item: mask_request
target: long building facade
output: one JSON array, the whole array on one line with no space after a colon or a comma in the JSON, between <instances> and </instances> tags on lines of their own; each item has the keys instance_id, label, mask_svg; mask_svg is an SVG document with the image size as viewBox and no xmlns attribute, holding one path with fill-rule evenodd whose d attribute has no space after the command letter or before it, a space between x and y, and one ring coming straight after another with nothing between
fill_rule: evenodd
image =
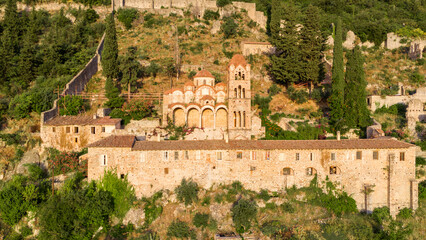
<instances>
[{"instance_id":1,"label":"long building facade","mask_svg":"<svg viewBox=\"0 0 426 240\"><path fill-rule=\"evenodd\" d=\"M416 209L418 205L418 184L415 178L415 147L410 144L390 139L320 140L226 140L182 141L139 141L133 136L111 136L89 145L88 154L88 181L100 179L106 170L115 169L120 177L126 176L135 189L137 196L147 196L163 189L173 189L178 186L183 178L191 178L203 187L208 188L214 184L224 183L228 184L239 180L246 188L257 191L264 189L280 191L293 186L300 187L308 186L316 174L320 182L327 178L354 198L359 209L370 211L377 207L388 206L394 216L401 209L406 207Z\"/></svg>"}]
</instances>

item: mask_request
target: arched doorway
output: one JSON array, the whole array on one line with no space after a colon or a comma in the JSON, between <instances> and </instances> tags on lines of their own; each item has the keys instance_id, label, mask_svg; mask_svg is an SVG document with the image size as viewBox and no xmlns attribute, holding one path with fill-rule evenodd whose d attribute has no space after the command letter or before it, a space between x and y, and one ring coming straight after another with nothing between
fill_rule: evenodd
<instances>
[{"instance_id":1,"label":"arched doorway","mask_svg":"<svg viewBox=\"0 0 426 240\"><path fill-rule=\"evenodd\" d=\"M188 127L199 127L199 118L200 114L198 110L194 108L193 108L188 111L188 117L187 119L188 123Z\"/></svg>"},{"instance_id":2,"label":"arched doorway","mask_svg":"<svg viewBox=\"0 0 426 240\"><path fill-rule=\"evenodd\" d=\"M212 110L210 109L205 109L202 113L202 127L205 128L214 128L214 115Z\"/></svg>"},{"instance_id":3,"label":"arched doorway","mask_svg":"<svg viewBox=\"0 0 426 240\"><path fill-rule=\"evenodd\" d=\"M222 127L226 128L228 124L228 118L227 111L225 109L221 108L216 112L216 128L218 128Z\"/></svg>"},{"instance_id":4,"label":"arched doorway","mask_svg":"<svg viewBox=\"0 0 426 240\"><path fill-rule=\"evenodd\" d=\"M184 126L185 124L185 117L184 110L180 108L178 108L174 110L173 115L173 122L175 126Z\"/></svg>"}]
</instances>

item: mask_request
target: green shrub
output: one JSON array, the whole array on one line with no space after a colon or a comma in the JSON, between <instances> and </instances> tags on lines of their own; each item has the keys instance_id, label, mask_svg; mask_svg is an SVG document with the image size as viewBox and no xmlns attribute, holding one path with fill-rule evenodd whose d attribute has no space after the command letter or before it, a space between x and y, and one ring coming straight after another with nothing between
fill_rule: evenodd
<instances>
[{"instance_id":1,"label":"green shrub","mask_svg":"<svg viewBox=\"0 0 426 240\"><path fill-rule=\"evenodd\" d=\"M417 70L411 74L409 78L411 83L421 85L425 84L425 78L423 74L422 74Z\"/></svg>"},{"instance_id":2,"label":"green shrub","mask_svg":"<svg viewBox=\"0 0 426 240\"><path fill-rule=\"evenodd\" d=\"M218 20L220 16L219 12L218 11L206 10L204 13L203 19L204 18L206 20Z\"/></svg>"},{"instance_id":3,"label":"green shrub","mask_svg":"<svg viewBox=\"0 0 426 240\"><path fill-rule=\"evenodd\" d=\"M138 16L138 12L136 9L132 8L119 8L117 15L118 20L123 23L126 29L128 30L132 27L132 23Z\"/></svg>"},{"instance_id":4,"label":"green shrub","mask_svg":"<svg viewBox=\"0 0 426 240\"><path fill-rule=\"evenodd\" d=\"M198 228L204 228L208 226L210 216L209 215L209 214L196 213L193 219L193 224Z\"/></svg>"},{"instance_id":5,"label":"green shrub","mask_svg":"<svg viewBox=\"0 0 426 240\"><path fill-rule=\"evenodd\" d=\"M33 233L32 229L28 226L27 225L23 226L20 230L22 237L24 237L24 238L33 234Z\"/></svg>"},{"instance_id":6,"label":"green shrub","mask_svg":"<svg viewBox=\"0 0 426 240\"><path fill-rule=\"evenodd\" d=\"M145 217L145 224L146 228L148 226L156 219L162 214L163 208L157 201L159 198L160 200L162 196L162 192L157 192L150 198L144 198L143 200L145 203L144 209Z\"/></svg>"},{"instance_id":7,"label":"green shrub","mask_svg":"<svg viewBox=\"0 0 426 240\"><path fill-rule=\"evenodd\" d=\"M194 182L191 180L186 180L186 178L182 179L181 183L175 190L177 197L178 200L185 203L185 205L189 205L198 200L198 193L199 189L198 184Z\"/></svg>"},{"instance_id":8,"label":"green shrub","mask_svg":"<svg viewBox=\"0 0 426 240\"><path fill-rule=\"evenodd\" d=\"M216 194L214 198L215 202L220 204L221 203L223 202L224 194Z\"/></svg>"},{"instance_id":9,"label":"green shrub","mask_svg":"<svg viewBox=\"0 0 426 240\"><path fill-rule=\"evenodd\" d=\"M397 103L399 104L395 104L389 107L383 106L381 108L377 108L375 112L377 114L381 114L386 113L398 116L402 116L405 117L406 111L407 106L403 104Z\"/></svg>"},{"instance_id":10,"label":"green shrub","mask_svg":"<svg viewBox=\"0 0 426 240\"><path fill-rule=\"evenodd\" d=\"M110 170L104 172L104 176L99 182L99 189L109 192L114 199L114 214L119 218L123 218L127 212L132 206L135 199L136 201L135 191L133 187L127 179L127 175L124 175L122 180L119 178L116 170Z\"/></svg>"},{"instance_id":11,"label":"green shrub","mask_svg":"<svg viewBox=\"0 0 426 240\"><path fill-rule=\"evenodd\" d=\"M21 131L17 131L17 132L10 134L4 133L6 134L0 134L0 139L6 143L6 145L20 145L24 143L23 139L24 140L22 135L20 134L22 133Z\"/></svg>"},{"instance_id":12,"label":"green shrub","mask_svg":"<svg viewBox=\"0 0 426 240\"><path fill-rule=\"evenodd\" d=\"M216 0L216 3L217 7L223 7L232 3L232 1L230 0Z\"/></svg>"},{"instance_id":13,"label":"green shrub","mask_svg":"<svg viewBox=\"0 0 426 240\"><path fill-rule=\"evenodd\" d=\"M47 160L49 164L53 170L54 175L58 175L63 174L74 171L79 171L83 173L87 173L87 166L80 162L79 158L82 154L83 153L73 152L61 152L55 149L49 147L48 151L48 155Z\"/></svg>"},{"instance_id":14,"label":"green shrub","mask_svg":"<svg viewBox=\"0 0 426 240\"><path fill-rule=\"evenodd\" d=\"M203 199L201 204L203 205L201 206L209 206L211 202L211 197L209 196L205 196Z\"/></svg>"},{"instance_id":15,"label":"green shrub","mask_svg":"<svg viewBox=\"0 0 426 240\"><path fill-rule=\"evenodd\" d=\"M261 232L265 235L272 238L273 239L287 239L285 238L284 238L284 234L287 230L287 229L284 224L277 220L271 220L273 221L269 221L262 224L260 228Z\"/></svg>"},{"instance_id":16,"label":"green shrub","mask_svg":"<svg viewBox=\"0 0 426 240\"><path fill-rule=\"evenodd\" d=\"M249 28L253 28L257 26L257 23L255 21L251 20L250 20L247 25Z\"/></svg>"},{"instance_id":17,"label":"green shrub","mask_svg":"<svg viewBox=\"0 0 426 240\"><path fill-rule=\"evenodd\" d=\"M426 180L424 180L418 184L418 190L419 194L418 198L421 199L426 199Z\"/></svg>"},{"instance_id":18,"label":"green shrub","mask_svg":"<svg viewBox=\"0 0 426 240\"><path fill-rule=\"evenodd\" d=\"M309 94L308 93L308 92L302 89L300 90L296 90L293 86L289 86L287 89L287 94L288 92L289 98L293 101L294 101L299 104L302 104L308 101Z\"/></svg>"},{"instance_id":19,"label":"green shrub","mask_svg":"<svg viewBox=\"0 0 426 240\"><path fill-rule=\"evenodd\" d=\"M177 221L173 221L169 226L167 230L167 236L172 237L174 237L180 239L189 238L190 236L190 229L187 223L179 220L175 220Z\"/></svg>"},{"instance_id":20,"label":"green shrub","mask_svg":"<svg viewBox=\"0 0 426 240\"><path fill-rule=\"evenodd\" d=\"M273 96L279 93L281 90L278 86L278 85L274 83L275 84L272 84L270 88L268 90L269 96Z\"/></svg>"},{"instance_id":21,"label":"green shrub","mask_svg":"<svg viewBox=\"0 0 426 240\"><path fill-rule=\"evenodd\" d=\"M406 219L411 218L413 214L413 210L409 208L404 208L400 210L397 216L398 217L402 219Z\"/></svg>"},{"instance_id":22,"label":"green shrub","mask_svg":"<svg viewBox=\"0 0 426 240\"><path fill-rule=\"evenodd\" d=\"M123 122L124 125L128 124L131 120L140 120L144 118L150 117L154 117L157 114L154 108L154 104L150 101L142 100L138 100L134 99L136 100L131 100L123 104L121 108L116 108L111 111L110 116L113 118L120 118L124 121Z\"/></svg>"},{"instance_id":23,"label":"green shrub","mask_svg":"<svg viewBox=\"0 0 426 240\"><path fill-rule=\"evenodd\" d=\"M291 203L287 202L282 204L281 203L280 207L284 212L293 213L295 212L295 209Z\"/></svg>"},{"instance_id":24,"label":"green shrub","mask_svg":"<svg viewBox=\"0 0 426 240\"><path fill-rule=\"evenodd\" d=\"M416 158L416 166L426 165L426 159L424 157L418 156Z\"/></svg>"},{"instance_id":25,"label":"green shrub","mask_svg":"<svg viewBox=\"0 0 426 240\"><path fill-rule=\"evenodd\" d=\"M318 88L316 88L312 91L311 98L314 100L318 102L322 100L323 94L322 90Z\"/></svg>"},{"instance_id":26,"label":"green shrub","mask_svg":"<svg viewBox=\"0 0 426 240\"><path fill-rule=\"evenodd\" d=\"M188 78L191 79L195 76L197 72L196 72L192 70L188 75Z\"/></svg>"},{"instance_id":27,"label":"green shrub","mask_svg":"<svg viewBox=\"0 0 426 240\"><path fill-rule=\"evenodd\" d=\"M214 60L213 64L217 65L221 64L219 62L219 60L215 59L217 60Z\"/></svg>"},{"instance_id":28,"label":"green shrub","mask_svg":"<svg viewBox=\"0 0 426 240\"><path fill-rule=\"evenodd\" d=\"M265 202L269 200L271 197L268 192L268 191L264 189L263 188L257 196L257 198L264 200Z\"/></svg>"},{"instance_id":29,"label":"green shrub","mask_svg":"<svg viewBox=\"0 0 426 240\"><path fill-rule=\"evenodd\" d=\"M241 234L249 230L253 221L256 221L257 207L256 203L252 201L245 199L241 199L232 207L231 211L232 217L236 231Z\"/></svg>"},{"instance_id":30,"label":"green shrub","mask_svg":"<svg viewBox=\"0 0 426 240\"><path fill-rule=\"evenodd\" d=\"M60 115L69 115L67 116L73 115L77 115L88 110L89 110L90 106L87 100L84 100L82 97L78 96L73 96L67 95L62 98L58 101L58 105L60 110Z\"/></svg>"},{"instance_id":31,"label":"green shrub","mask_svg":"<svg viewBox=\"0 0 426 240\"><path fill-rule=\"evenodd\" d=\"M391 219L391 217L390 212L388 207L382 207L378 208L375 208L373 211L372 216L373 220L374 220L380 225L384 224L382 223Z\"/></svg>"},{"instance_id":32,"label":"green shrub","mask_svg":"<svg viewBox=\"0 0 426 240\"><path fill-rule=\"evenodd\" d=\"M238 35L238 29L239 28L238 24L234 21L234 19L230 17L226 17L225 19L224 17L224 22L221 26L221 31L223 32L225 40L226 39L232 38Z\"/></svg>"},{"instance_id":33,"label":"green shrub","mask_svg":"<svg viewBox=\"0 0 426 240\"><path fill-rule=\"evenodd\" d=\"M29 178L34 181L40 180L46 178L48 174L46 174L48 173L37 164L28 164L25 166L27 166L29 174Z\"/></svg>"}]
</instances>

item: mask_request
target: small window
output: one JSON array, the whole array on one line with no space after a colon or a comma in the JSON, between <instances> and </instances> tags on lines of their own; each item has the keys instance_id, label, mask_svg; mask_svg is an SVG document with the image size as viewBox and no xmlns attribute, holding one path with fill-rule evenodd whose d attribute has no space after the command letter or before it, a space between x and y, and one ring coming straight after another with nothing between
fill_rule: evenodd
<instances>
[{"instance_id":1,"label":"small window","mask_svg":"<svg viewBox=\"0 0 426 240\"><path fill-rule=\"evenodd\" d=\"M331 153L331 159L332 161L336 160L336 154L335 153Z\"/></svg>"},{"instance_id":2,"label":"small window","mask_svg":"<svg viewBox=\"0 0 426 240\"><path fill-rule=\"evenodd\" d=\"M356 154L356 158L357 160L361 160L362 158L362 151L357 151Z\"/></svg>"},{"instance_id":3,"label":"small window","mask_svg":"<svg viewBox=\"0 0 426 240\"><path fill-rule=\"evenodd\" d=\"M126 178L125 177L125 174L121 174L120 177L122 179Z\"/></svg>"},{"instance_id":4,"label":"small window","mask_svg":"<svg viewBox=\"0 0 426 240\"><path fill-rule=\"evenodd\" d=\"M217 152L217 160L222 160L222 152Z\"/></svg>"},{"instance_id":5,"label":"small window","mask_svg":"<svg viewBox=\"0 0 426 240\"><path fill-rule=\"evenodd\" d=\"M333 166L331 167L330 168L330 174L333 175L337 174L337 167Z\"/></svg>"},{"instance_id":6,"label":"small window","mask_svg":"<svg viewBox=\"0 0 426 240\"><path fill-rule=\"evenodd\" d=\"M189 152L187 151L185 151L185 159L189 160L187 159L189 159Z\"/></svg>"},{"instance_id":7,"label":"small window","mask_svg":"<svg viewBox=\"0 0 426 240\"><path fill-rule=\"evenodd\" d=\"M107 131L106 130L105 127L102 127L102 131L103 133Z\"/></svg>"},{"instance_id":8,"label":"small window","mask_svg":"<svg viewBox=\"0 0 426 240\"><path fill-rule=\"evenodd\" d=\"M78 143L78 138L75 138L75 143Z\"/></svg>"},{"instance_id":9,"label":"small window","mask_svg":"<svg viewBox=\"0 0 426 240\"><path fill-rule=\"evenodd\" d=\"M237 152L237 159L242 159L242 152Z\"/></svg>"},{"instance_id":10,"label":"small window","mask_svg":"<svg viewBox=\"0 0 426 240\"><path fill-rule=\"evenodd\" d=\"M400 161L405 161L405 152L400 152Z\"/></svg>"},{"instance_id":11,"label":"small window","mask_svg":"<svg viewBox=\"0 0 426 240\"><path fill-rule=\"evenodd\" d=\"M379 155L378 151L373 151L373 160L378 160L379 159Z\"/></svg>"},{"instance_id":12,"label":"small window","mask_svg":"<svg viewBox=\"0 0 426 240\"><path fill-rule=\"evenodd\" d=\"M164 168L164 174L168 174L169 172L169 168Z\"/></svg>"},{"instance_id":13,"label":"small window","mask_svg":"<svg viewBox=\"0 0 426 240\"><path fill-rule=\"evenodd\" d=\"M201 158L201 151L197 150L199 151L196 151L196 160L200 160Z\"/></svg>"},{"instance_id":14,"label":"small window","mask_svg":"<svg viewBox=\"0 0 426 240\"><path fill-rule=\"evenodd\" d=\"M56 127L52 127L52 132L56 132Z\"/></svg>"},{"instance_id":15,"label":"small window","mask_svg":"<svg viewBox=\"0 0 426 240\"><path fill-rule=\"evenodd\" d=\"M79 128L78 127L74 127L74 133L79 133Z\"/></svg>"},{"instance_id":16,"label":"small window","mask_svg":"<svg viewBox=\"0 0 426 240\"><path fill-rule=\"evenodd\" d=\"M311 176L315 173L315 170L311 167L310 167L306 169L306 175Z\"/></svg>"},{"instance_id":17,"label":"small window","mask_svg":"<svg viewBox=\"0 0 426 240\"><path fill-rule=\"evenodd\" d=\"M102 166L106 166L107 164L107 155L102 155L100 156L101 164Z\"/></svg>"},{"instance_id":18,"label":"small window","mask_svg":"<svg viewBox=\"0 0 426 240\"><path fill-rule=\"evenodd\" d=\"M292 173L291 168L284 168L283 171L283 175L291 175L291 171Z\"/></svg>"},{"instance_id":19,"label":"small window","mask_svg":"<svg viewBox=\"0 0 426 240\"><path fill-rule=\"evenodd\" d=\"M168 157L168 153L166 150L163 154L163 160L167 161L169 156Z\"/></svg>"},{"instance_id":20,"label":"small window","mask_svg":"<svg viewBox=\"0 0 426 240\"><path fill-rule=\"evenodd\" d=\"M251 158L252 160L256 160L256 151L252 151L251 154Z\"/></svg>"},{"instance_id":21,"label":"small window","mask_svg":"<svg viewBox=\"0 0 426 240\"><path fill-rule=\"evenodd\" d=\"M313 161L313 153L310 153L310 160Z\"/></svg>"},{"instance_id":22,"label":"small window","mask_svg":"<svg viewBox=\"0 0 426 240\"><path fill-rule=\"evenodd\" d=\"M146 158L146 153L144 152L143 151L140 155L140 160L141 162L145 162Z\"/></svg>"},{"instance_id":23,"label":"small window","mask_svg":"<svg viewBox=\"0 0 426 240\"><path fill-rule=\"evenodd\" d=\"M179 153L180 152L176 151L174 153L174 160L179 160Z\"/></svg>"},{"instance_id":24,"label":"small window","mask_svg":"<svg viewBox=\"0 0 426 240\"><path fill-rule=\"evenodd\" d=\"M70 127L66 127L66 133L70 133Z\"/></svg>"},{"instance_id":25,"label":"small window","mask_svg":"<svg viewBox=\"0 0 426 240\"><path fill-rule=\"evenodd\" d=\"M91 133L94 134L96 133L96 128L95 127L91 127Z\"/></svg>"},{"instance_id":26,"label":"small window","mask_svg":"<svg viewBox=\"0 0 426 240\"><path fill-rule=\"evenodd\" d=\"M256 167L254 166L250 166L250 171L255 171L256 169Z\"/></svg>"},{"instance_id":27,"label":"small window","mask_svg":"<svg viewBox=\"0 0 426 240\"><path fill-rule=\"evenodd\" d=\"M300 153L296 153L296 161L300 160Z\"/></svg>"},{"instance_id":28,"label":"small window","mask_svg":"<svg viewBox=\"0 0 426 240\"><path fill-rule=\"evenodd\" d=\"M265 156L265 160L270 160L270 151L266 151Z\"/></svg>"}]
</instances>

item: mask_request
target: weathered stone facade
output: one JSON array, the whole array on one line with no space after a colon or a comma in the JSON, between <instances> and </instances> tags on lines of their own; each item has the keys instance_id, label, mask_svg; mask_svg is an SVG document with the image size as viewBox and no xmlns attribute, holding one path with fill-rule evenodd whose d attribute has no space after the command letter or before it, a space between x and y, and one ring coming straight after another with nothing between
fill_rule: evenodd
<instances>
[{"instance_id":1,"label":"weathered stone facade","mask_svg":"<svg viewBox=\"0 0 426 240\"><path fill-rule=\"evenodd\" d=\"M244 56L254 55L269 54L273 53L275 49L274 48L269 42L242 42L241 45L241 49Z\"/></svg>"},{"instance_id":2,"label":"weathered stone facade","mask_svg":"<svg viewBox=\"0 0 426 240\"><path fill-rule=\"evenodd\" d=\"M393 214L405 207L417 209L417 183L415 179L415 149L413 145L390 139L359 140L315 140L283 141L231 140L182 141L136 141L133 136L111 136L89 146L88 157L88 181L100 179L106 169L116 169L119 176L128 175L128 179L135 188L137 196L146 196L163 189L173 190L183 178L191 178L203 187L208 189L212 184L224 183L228 184L239 180L246 188L258 191L263 188L278 192L294 185L298 187L308 186L316 173L320 182L328 178L355 199L359 209L370 211L377 207L388 206ZM372 192L365 197L365 187L372 188Z\"/></svg>"},{"instance_id":3,"label":"weathered stone facade","mask_svg":"<svg viewBox=\"0 0 426 240\"><path fill-rule=\"evenodd\" d=\"M401 90L400 90L399 95L391 96L385 96L383 97L379 95L375 95L369 96L367 98L368 108L369 106L370 110L374 112L377 108L379 108L383 106L389 107L391 106L399 103L407 105L410 100L416 99L424 103L426 102L426 87L422 87L424 88L419 88L417 89L415 94L411 95L404 95L405 90ZM402 87L399 88L402 89L404 88Z\"/></svg>"},{"instance_id":4,"label":"weathered stone facade","mask_svg":"<svg viewBox=\"0 0 426 240\"><path fill-rule=\"evenodd\" d=\"M121 119L112 119L109 117L98 118L95 114L94 118L82 116L59 116L52 119L42 125L40 135L44 147L52 147L62 151L79 151L88 145L111 135L117 129L121 128Z\"/></svg>"},{"instance_id":5,"label":"weathered stone facade","mask_svg":"<svg viewBox=\"0 0 426 240\"><path fill-rule=\"evenodd\" d=\"M213 75L206 70L202 70L195 75L193 82L186 82L183 88L174 88L165 92L163 98L163 126L166 126L170 121L177 126L185 126L206 129L212 129L218 132L221 140L227 133L231 139L251 139L251 136L260 137L264 136L264 128L258 124L252 125L253 121L259 122L257 117L252 116L251 109L251 85L250 81L251 77L250 65L247 63L242 55L235 55L231 60L228 66L228 78L227 85L224 83L215 84L215 79ZM201 134L199 137L190 137L193 139L208 139ZM217 134L211 134L212 137Z\"/></svg>"}]
</instances>

